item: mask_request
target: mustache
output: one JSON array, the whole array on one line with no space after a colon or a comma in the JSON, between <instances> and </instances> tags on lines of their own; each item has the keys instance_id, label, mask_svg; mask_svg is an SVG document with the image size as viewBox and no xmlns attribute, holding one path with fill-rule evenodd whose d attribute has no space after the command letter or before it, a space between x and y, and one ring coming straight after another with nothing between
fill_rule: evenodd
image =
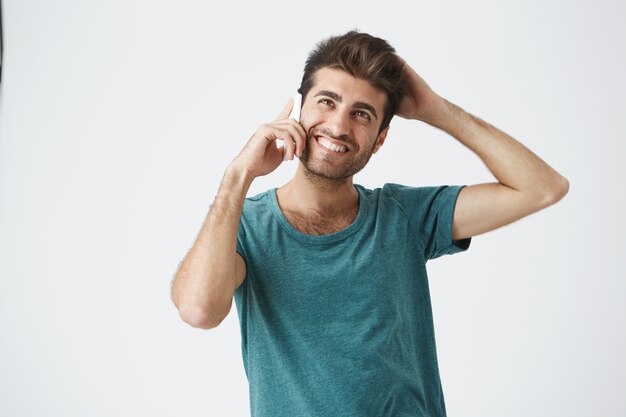
<instances>
[{"instance_id":1,"label":"mustache","mask_svg":"<svg viewBox=\"0 0 626 417\"><path fill-rule=\"evenodd\" d=\"M346 135L335 136L332 132L327 129L323 128L313 128L308 132L308 136L312 139L316 136L326 136L340 142L344 142L348 146L352 146L352 140Z\"/></svg>"}]
</instances>

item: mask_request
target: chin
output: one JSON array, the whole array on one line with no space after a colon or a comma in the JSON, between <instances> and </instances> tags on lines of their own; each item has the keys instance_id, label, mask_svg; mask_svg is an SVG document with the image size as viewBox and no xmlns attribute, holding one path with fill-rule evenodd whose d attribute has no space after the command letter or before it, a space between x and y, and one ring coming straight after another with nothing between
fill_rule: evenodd
<instances>
[{"instance_id":1,"label":"chin","mask_svg":"<svg viewBox=\"0 0 626 417\"><path fill-rule=\"evenodd\" d=\"M347 166L330 167L330 162L326 161L310 161L307 154L307 159L301 158L301 162L306 172L307 176L313 176L326 179L327 180L338 181L342 181L353 176L364 168L365 164L361 166L356 166L353 164Z\"/></svg>"}]
</instances>

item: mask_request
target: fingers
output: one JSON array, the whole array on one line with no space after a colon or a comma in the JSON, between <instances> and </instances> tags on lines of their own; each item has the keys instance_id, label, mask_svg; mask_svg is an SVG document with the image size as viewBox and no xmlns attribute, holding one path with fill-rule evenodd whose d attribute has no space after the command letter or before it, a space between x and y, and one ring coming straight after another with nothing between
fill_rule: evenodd
<instances>
[{"instance_id":1,"label":"fingers","mask_svg":"<svg viewBox=\"0 0 626 417\"><path fill-rule=\"evenodd\" d=\"M301 157L303 151L306 144L306 133L303 127L293 119L288 119L282 122L276 123L276 127L282 132L278 135L278 139L283 139L285 149L284 160L293 160L294 156Z\"/></svg>"},{"instance_id":2,"label":"fingers","mask_svg":"<svg viewBox=\"0 0 626 417\"><path fill-rule=\"evenodd\" d=\"M290 114L294 104L294 99L290 98L281 112L274 121L279 121L288 118Z\"/></svg>"},{"instance_id":3,"label":"fingers","mask_svg":"<svg viewBox=\"0 0 626 417\"><path fill-rule=\"evenodd\" d=\"M295 156L301 157L306 145L306 132L302 125L294 119L289 117L294 105L294 100L290 98L275 121L268 123L262 123L243 148L236 158L237 165L244 168L255 177L266 175L275 170L280 164L282 160L293 160ZM283 141L283 146L276 147L277 140Z\"/></svg>"},{"instance_id":4,"label":"fingers","mask_svg":"<svg viewBox=\"0 0 626 417\"><path fill-rule=\"evenodd\" d=\"M294 104L293 98L290 98L273 123L266 124L265 127L267 130L265 136L268 141L283 140L282 154L283 152L283 160L293 160L295 156L300 157L306 145L306 132L299 122L294 119L289 117L292 111Z\"/></svg>"}]
</instances>

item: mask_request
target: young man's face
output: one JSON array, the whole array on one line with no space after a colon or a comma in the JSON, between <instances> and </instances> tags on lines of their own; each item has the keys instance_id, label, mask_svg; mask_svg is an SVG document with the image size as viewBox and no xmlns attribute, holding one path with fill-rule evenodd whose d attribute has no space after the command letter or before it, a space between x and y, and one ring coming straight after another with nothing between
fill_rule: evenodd
<instances>
[{"instance_id":1,"label":"young man's face","mask_svg":"<svg viewBox=\"0 0 626 417\"><path fill-rule=\"evenodd\" d=\"M387 97L385 92L374 87L365 80L356 78L342 70L330 68L321 68L314 74L312 87L305 98L301 113L300 122L307 133L307 141L300 160L310 173L331 179L340 180L354 175L366 165L370 158L382 145L387 134L388 128L379 133Z\"/></svg>"}]
</instances>

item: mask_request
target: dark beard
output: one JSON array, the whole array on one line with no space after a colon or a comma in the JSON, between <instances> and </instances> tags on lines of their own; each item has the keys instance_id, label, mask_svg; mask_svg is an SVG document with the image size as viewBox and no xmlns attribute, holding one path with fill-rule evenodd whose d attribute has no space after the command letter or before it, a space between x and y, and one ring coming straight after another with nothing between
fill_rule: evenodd
<instances>
[{"instance_id":1,"label":"dark beard","mask_svg":"<svg viewBox=\"0 0 626 417\"><path fill-rule=\"evenodd\" d=\"M300 160L304 168L306 177L311 181L324 188L334 188L348 181L353 176L364 168L370 160L375 143L375 141L368 151L357 156L350 164L338 169L333 170L321 165L326 164L324 161L310 161L310 155L309 150L314 146L318 146L316 139L314 138L314 134L319 133L323 133L318 131L307 135L307 139L306 146L302 153ZM343 142L354 143L353 141L342 140ZM322 132L328 136L335 139L326 132ZM354 152L354 146L352 146L350 152Z\"/></svg>"}]
</instances>

